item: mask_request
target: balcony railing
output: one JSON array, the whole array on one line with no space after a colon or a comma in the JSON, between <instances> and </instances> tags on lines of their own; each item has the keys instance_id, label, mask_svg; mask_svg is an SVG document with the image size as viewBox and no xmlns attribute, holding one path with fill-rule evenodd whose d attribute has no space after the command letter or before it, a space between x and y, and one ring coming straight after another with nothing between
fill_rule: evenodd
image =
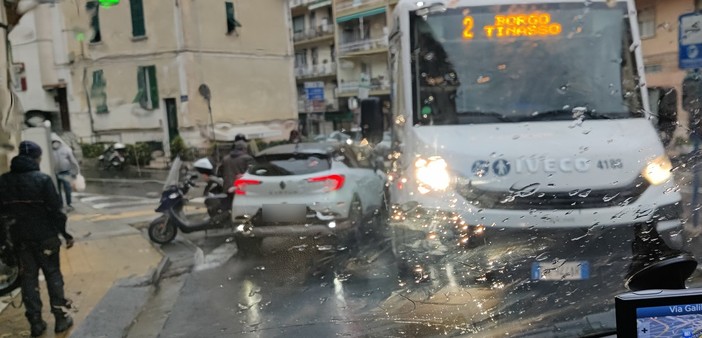
<instances>
[{"instance_id":1,"label":"balcony railing","mask_svg":"<svg viewBox=\"0 0 702 338\"><path fill-rule=\"evenodd\" d=\"M340 44L339 49L340 53L344 54L347 53L366 51L377 49L388 48L387 36L382 37L373 39L368 39L350 42Z\"/></svg>"},{"instance_id":2,"label":"balcony railing","mask_svg":"<svg viewBox=\"0 0 702 338\"><path fill-rule=\"evenodd\" d=\"M370 91L381 91L390 90L390 85L388 80L379 78L372 78L369 84L366 85ZM338 91L341 94L356 94L361 86L361 83L356 81L350 82L343 82L339 84Z\"/></svg>"},{"instance_id":3,"label":"balcony railing","mask_svg":"<svg viewBox=\"0 0 702 338\"><path fill-rule=\"evenodd\" d=\"M316 27L307 29L306 31L299 32L295 32L292 39L296 42L327 36L332 37L334 32L334 25L330 24L320 25Z\"/></svg>"},{"instance_id":4,"label":"balcony railing","mask_svg":"<svg viewBox=\"0 0 702 338\"><path fill-rule=\"evenodd\" d=\"M301 78L308 78L326 76L331 76L337 73L336 63L331 63L321 64L309 66L302 66L296 67L295 72L296 77Z\"/></svg>"},{"instance_id":5,"label":"balcony railing","mask_svg":"<svg viewBox=\"0 0 702 338\"><path fill-rule=\"evenodd\" d=\"M385 3L385 0L343 0L337 2L336 7L336 11L343 11L363 6L376 4L380 6Z\"/></svg>"}]
</instances>

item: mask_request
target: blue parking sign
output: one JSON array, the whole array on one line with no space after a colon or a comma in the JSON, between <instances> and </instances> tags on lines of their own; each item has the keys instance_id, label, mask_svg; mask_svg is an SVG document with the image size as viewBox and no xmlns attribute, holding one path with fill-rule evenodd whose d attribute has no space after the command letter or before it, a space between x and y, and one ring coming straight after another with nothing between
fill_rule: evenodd
<instances>
[{"instance_id":1,"label":"blue parking sign","mask_svg":"<svg viewBox=\"0 0 702 338\"><path fill-rule=\"evenodd\" d=\"M684 69L689 69L702 68L702 13L687 13L689 14L684 14L679 17L679 68Z\"/></svg>"}]
</instances>

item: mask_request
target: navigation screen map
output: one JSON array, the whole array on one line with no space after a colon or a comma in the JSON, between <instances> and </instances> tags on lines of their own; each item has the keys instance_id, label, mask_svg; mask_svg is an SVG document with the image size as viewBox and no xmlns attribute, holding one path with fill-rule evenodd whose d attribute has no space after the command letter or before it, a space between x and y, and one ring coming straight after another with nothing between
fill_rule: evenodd
<instances>
[{"instance_id":1,"label":"navigation screen map","mask_svg":"<svg viewBox=\"0 0 702 338\"><path fill-rule=\"evenodd\" d=\"M637 330L639 338L670 337L682 337L686 338L691 337L702 337L702 304L690 304L686 305L676 305L653 307L639 308L636 310L637 314Z\"/></svg>"}]
</instances>

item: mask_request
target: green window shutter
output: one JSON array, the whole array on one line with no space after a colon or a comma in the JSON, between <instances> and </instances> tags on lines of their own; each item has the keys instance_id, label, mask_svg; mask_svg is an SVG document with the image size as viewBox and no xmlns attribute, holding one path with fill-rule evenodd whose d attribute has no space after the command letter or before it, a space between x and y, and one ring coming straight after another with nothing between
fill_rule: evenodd
<instances>
[{"instance_id":1,"label":"green window shutter","mask_svg":"<svg viewBox=\"0 0 702 338\"><path fill-rule=\"evenodd\" d=\"M88 1L86 4L86 10L90 13L91 17L90 25L93 32L93 34L90 39L90 43L96 43L101 41L101 36L99 18L99 5L97 1Z\"/></svg>"},{"instance_id":2,"label":"green window shutter","mask_svg":"<svg viewBox=\"0 0 702 338\"><path fill-rule=\"evenodd\" d=\"M159 95L157 82L156 71L156 67L154 66L147 67L148 71L149 90L152 103L152 109L159 109Z\"/></svg>"},{"instance_id":3,"label":"green window shutter","mask_svg":"<svg viewBox=\"0 0 702 338\"><path fill-rule=\"evenodd\" d=\"M138 91L133 103L138 103L142 108L150 110L159 108L159 96L156 72L156 66L140 66L137 73Z\"/></svg>"},{"instance_id":4,"label":"green window shutter","mask_svg":"<svg viewBox=\"0 0 702 338\"><path fill-rule=\"evenodd\" d=\"M130 0L130 4L132 24L132 37L141 37L146 35L145 26L145 18L144 13L143 4L142 0Z\"/></svg>"},{"instance_id":5,"label":"green window shutter","mask_svg":"<svg viewBox=\"0 0 702 338\"><path fill-rule=\"evenodd\" d=\"M241 25L236 19L234 6L233 2L225 2L226 11L227 19L227 33L231 33L235 31L237 27L241 27Z\"/></svg>"},{"instance_id":6,"label":"green window shutter","mask_svg":"<svg viewBox=\"0 0 702 338\"><path fill-rule=\"evenodd\" d=\"M103 73L103 70L97 70L93 72L93 79L91 91L91 96L95 105L96 113L108 113L106 89L105 91L106 83Z\"/></svg>"}]
</instances>

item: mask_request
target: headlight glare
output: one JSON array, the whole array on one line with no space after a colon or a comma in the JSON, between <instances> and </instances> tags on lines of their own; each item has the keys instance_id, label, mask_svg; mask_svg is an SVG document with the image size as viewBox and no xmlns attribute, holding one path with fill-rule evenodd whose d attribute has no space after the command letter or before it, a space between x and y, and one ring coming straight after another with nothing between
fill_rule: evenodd
<instances>
[{"instance_id":1,"label":"headlight glare","mask_svg":"<svg viewBox=\"0 0 702 338\"><path fill-rule=\"evenodd\" d=\"M420 193L427 193L431 190L438 191L446 190L450 184L450 176L447 169L447 164L441 157L432 157L427 159L420 158L415 161L415 166L416 170L415 175L417 180L420 185Z\"/></svg>"},{"instance_id":2,"label":"headlight glare","mask_svg":"<svg viewBox=\"0 0 702 338\"><path fill-rule=\"evenodd\" d=\"M659 156L648 163L643 172L642 171L642 176L648 180L652 185L659 185L664 183L670 179L672 175L672 164L667 156Z\"/></svg>"}]
</instances>

